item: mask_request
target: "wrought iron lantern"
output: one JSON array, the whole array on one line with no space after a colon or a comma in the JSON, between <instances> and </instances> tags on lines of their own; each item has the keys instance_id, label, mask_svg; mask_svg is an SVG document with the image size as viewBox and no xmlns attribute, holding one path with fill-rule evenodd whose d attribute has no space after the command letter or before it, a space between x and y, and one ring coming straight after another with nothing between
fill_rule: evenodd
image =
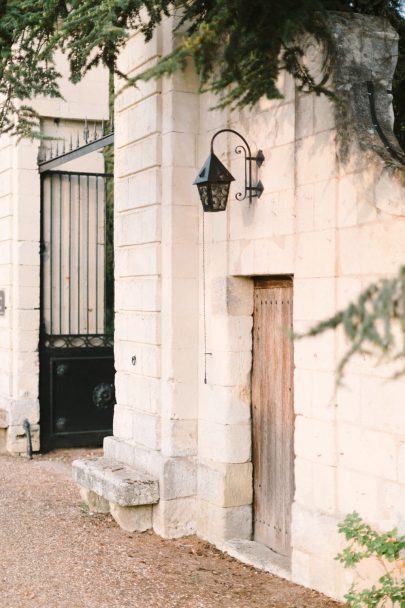
<instances>
[{"instance_id":1,"label":"wrought iron lantern","mask_svg":"<svg viewBox=\"0 0 405 608\"><path fill-rule=\"evenodd\" d=\"M211 147L211 152L194 182L197 186L204 211L212 211L210 212L225 211L229 194L230 184L235 179L213 152Z\"/></svg>"},{"instance_id":2,"label":"wrought iron lantern","mask_svg":"<svg viewBox=\"0 0 405 608\"><path fill-rule=\"evenodd\" d=\"M256 156L252 156L249 145L243 136L233 129L223 129L214 134L211 140L211 150L210 154L193 183L197 186L204 212L212 212L223 211L226 209L230 187L230 183L236 180L215 154L213 148L213 144L216 137L221 133L228 132L235 134L242 139L245 145L239 145L235 148L235 152L240 155L243 151L245 163L245 188L244 193L240 192L236 194L236 199L241 201L249 197L249 202L252 202L253 197L259 198L263 191L263 186L260 180L254 187L252 184L252 162L256 162L256 166L260 167L265 159L262 151L260 149Z\"/></svg>"}]
</instances>

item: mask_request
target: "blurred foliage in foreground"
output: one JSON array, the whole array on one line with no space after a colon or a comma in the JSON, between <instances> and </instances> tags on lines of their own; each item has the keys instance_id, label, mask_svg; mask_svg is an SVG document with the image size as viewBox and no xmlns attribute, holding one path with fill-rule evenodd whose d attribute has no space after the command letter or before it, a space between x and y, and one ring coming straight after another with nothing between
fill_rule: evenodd
<instances>
[{"instance_id":1,"label":"blurred foliage in foreground","mask_svg":"<svg viewBox=\"0 0 405 608\"><path fill-rule=\"evenodd\" d=\"M302 51L297 44L298 36L306 32L327 43L329 36L327 13L331 10L382 16L389 20L400 35L400 56L393 86L396 119L395 132L405 148L405 23L402 0L248 0L64 0L3 0L0 5L0 131L26 136L38 134L38 118L28 102L40 93L52 97L60 97L57 72L54 62L55 51L60 49L68 56L71 80L76 83L94 66L103 64L132 85L140 78L149 79L184 68L190 57L194 62L199 78L200 90L210 90L219 95L219 105L248 106L255 104L263 95L272 100L281 96L276 84L279 71L284 69L293 74L302 90L330 94L323 81L316 83L301 61ZM128 28L140 32L148 42L164 16L181 15L177 20L176 35L177 45L172 53L160 58L155 66L133 79L121 73L117 64L118 55L128 36Z\"/></svg>"}]
</instances>

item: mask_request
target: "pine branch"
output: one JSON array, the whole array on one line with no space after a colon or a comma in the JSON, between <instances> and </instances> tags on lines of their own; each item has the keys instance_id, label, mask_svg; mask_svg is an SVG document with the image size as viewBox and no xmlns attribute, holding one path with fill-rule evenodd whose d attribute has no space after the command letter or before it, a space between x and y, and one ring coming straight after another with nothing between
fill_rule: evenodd
<instances>
[{"instance_id":1,"label":"pine branch","mask_svg":"<svg viewBox=\"0 0 405 608\"><path fill-rule=\"evenodd\" d=\"M341 327L350 345L338 365L338 384L342 379L345 369L350 360L357 354L371 353L380 360L399 361L405 360L405 266L400 269L397 276L391 279L382 280L367 287L360 295L356 301L351 303L343 310L326 320L319 323L303 333L293 335L294 339L299 339L321 335L329 330L334 330ZM395 374L395 377L405 374L405 363L403 368ZM400 338L396 337L399 333Z\"/></svg>"},{"instance_id":2,"label":"pine branch","mask_svg":"<svg viewBox=\"0 0 405 608\"><path fill-rule=\"evenodd\" d=\"M29 126L19 124L26 119L18 110L18 100L26 105L39 94L59 96L58 76L53 63L55 51L59 49L66 53L70 64L70 79L76 83L93 67L102 64L122 76L117 66L118 54L128 38L128 29L141 33L148 42L165 16L181 14L175 33L179 40L173 52L161 58L155 66L127 83L142 79L156 78L184 69L189 58L194 62L202 91L211 91L219 96L219 106L252 106L263 96L272 99L282 96L276 85L280 71L285 70L293 75L302 90L319 94L332 95L326 86L327 74L317 83L302 62L302 52L295 42L305 32L328 44L329 34L326 16L329 9L386 16L400 33L400 56L405 55L405 23L400 0L270 0L136 0L54 0L9 0L0 4L0 96L6 100L2 105L0 132L10 129L23 133ZM397 134L405 140L405 93L405 62L400 61L394 83ZM20 120L15 121L14 112Z\"/></svg>"}]
</instances>

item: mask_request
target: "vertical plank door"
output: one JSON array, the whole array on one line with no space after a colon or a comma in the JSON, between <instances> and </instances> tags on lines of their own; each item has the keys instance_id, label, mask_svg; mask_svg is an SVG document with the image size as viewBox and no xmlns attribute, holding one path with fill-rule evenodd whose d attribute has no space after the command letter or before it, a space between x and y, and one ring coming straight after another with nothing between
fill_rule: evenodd
<instances>
[{"instance_id":1,"label":"vertical plank door","mask_svg":"<svg viewBox=\"0 0 405 608\"><path fill-rule=\"evenodd\" d=\"M293 344L287 332L292 326L293 282L289 277L284 279L259 279L255 280L254 301L252 400L254 491L254 539L283 555L290 555L290 536L291 510L294 488L294 461L293 442L294 422L293 399Z\"/></svg>"}]
</instances>

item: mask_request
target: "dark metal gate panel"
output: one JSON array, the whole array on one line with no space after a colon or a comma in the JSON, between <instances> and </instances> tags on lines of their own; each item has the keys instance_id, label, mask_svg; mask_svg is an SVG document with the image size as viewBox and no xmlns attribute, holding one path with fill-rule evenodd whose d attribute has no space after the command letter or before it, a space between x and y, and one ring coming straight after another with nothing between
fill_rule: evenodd
<instances>
[{"instance_id":1,"label":"dark metal gate panel","mask_svg":"<svg viewBox=\"0 0 405 608\"><path fill-rule=\"evenodd\" d=\"M100 445L104 436L111 433L114 402L113 315L113 272L112 211L108 204L108 182L113 177L105 174L54 171L41 174L42 225L41 230L41 325L40 360L41 442L43 448Z\"/></svg>"}]
</instances>

